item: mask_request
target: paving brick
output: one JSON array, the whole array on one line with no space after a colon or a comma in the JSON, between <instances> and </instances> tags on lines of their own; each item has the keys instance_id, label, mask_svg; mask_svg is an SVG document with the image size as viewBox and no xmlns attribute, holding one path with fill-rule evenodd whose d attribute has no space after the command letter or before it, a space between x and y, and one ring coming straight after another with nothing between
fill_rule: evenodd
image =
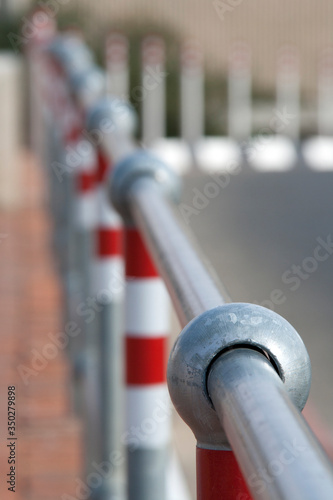
<instances>
[{"instance_id":1,"label":"paving brick","mask_svg":"<svg viewBox=\"0 0 333 500\"><path fill-rule=\"evenodd\" d=\"M30 482L30 487L33 492L33 496L30 496L29 499L34 500L40 499L41 500L61 500L63 495L67 495L76 498L76 482L72 475L67 475L62 474L60 475L49 475L41 477L37 475L31 477Z\"/></svg>"},{"instance_id":2,"label":"paving brick","mask_svg":"<svg viewBox=\"0 0 333 500\"><path fill-rule=\"evenodd\" d=\"M36 376L37 380L32 380L28 387L28 389L23 396L22 394L20 404L24 407L20 410L23 419L33 421L37 418L56 417L62 417L70 412L70 404L68 390L68 385L67 387L63 384L48 382L42 383L38 381L38 375Z\"/></svg>"},{"instance_id":3,"label":"paving brick","mask_svg":"<svg viewBox=\"0 0 333 500\"><path fill-rule=\"evenodd\" d=\"M67 476L72 475L73 479L82 473L83 455L81 441L81 428L73 419L69 418L57 419L40 420L25 430L20 437L20 444L22 456L26 458L25 463L25 469L22 475L33 478L38 475L39 477L55 475L62 475Z\"/></svg>"},{"instance_id":4,"label":"paving brick","mask_svg":"<svg viewBox=\"0 0 333 500\"><path fill-rule=\"evenodd\" d=\"M52 349L56 347L47 334L63 331L63 311L64 297L52 246L52 225L45 205L45 183L32 155L25 155L25 167L23 172L26 197L24 208L4 214L0 212L0 231L9 235L0 246L0 256L4 264L0 285L0 317L2 325L0 332L0 389L5 398L8 385L16 385L17 421L17 454L19 462L15 500L59 500L62 493L75 494L75 480L82 475L83 465L82 431L80 422L71 413L70 393L71 387L69 380L71 369L65 350L58 347L54 357ZM18 368L21 364L31 367L32 349L42 352L46 349L48 359L45 366L25 384ZM2 444L7 439L7 405L0 405L0 439ZM0 477L4 478L8 469L6 448L0 446ZM10 498L5 482L0 480L0 499Z\"/></svg>"}]
</instances>

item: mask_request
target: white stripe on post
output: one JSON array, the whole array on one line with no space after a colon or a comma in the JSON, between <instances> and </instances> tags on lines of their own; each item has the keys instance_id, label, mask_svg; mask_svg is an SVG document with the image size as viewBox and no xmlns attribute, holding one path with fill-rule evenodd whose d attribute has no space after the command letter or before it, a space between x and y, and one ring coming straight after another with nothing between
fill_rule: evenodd
<instances>
[{"instance_id":1,"label":"white stripe on post","mask_svg":"<svg viewBox=\"0 0 333 500\"><path fill-rule=\"evenodd\" d=\"M155 384L151 386L140 386L133 388L127 387L127 402L128 414L127 425L128 437L132 439L136 439L138 448L153 449L163 448L169 445L171 429L171 408L169 394L165 383L161 384Z\"/></svg>"},{"instance_id":2,"label":"white stripe on post","mask_svg":"<svg viewBox=\"0 0 333 500\"><path fill-rule=\"evenodd\" d=\"M106 47L105 47L107 83L107 93L126 99L129 93L129 62L128 60L129 44L127 37L123 34L118 32L112 32L106 39Z\"/></svg>"},{"instance_id":3,"label":"white stripe on post","mask_svg":"<svg viewBox=\"0 0 333 500\"><path fill-rule=\"evenodd\" d=\"M201 48L199 44L196 40L188 40L182 45L181 56L181 137L191 145L204 136L205 120L204 83L203 56Z\"/></svg>"},{"instance_id":4,"label":"white stripe on post","mask_svg":"<svg viewBox=\"0 0 333 500\"><path fill-rule=\"evenodd\" d=\"M95 282L95 291L97 300L102 303L107 303L105 295L110 294L110 302L122 300L124 289L124 273L123 250L123 238L122 223L119 215L111 206L108 199L105 185L98 185L97 190L98 218L96 233L96 245L95 270L94 274Z\"/></svg>"},{"instance_id":5,"label":"white stripe on post","mask_svg":"<svg viewBox=\"0 0 333 500\"><path fill-rule=\"evenodd\" d=\"M159 278L155 279L136 279L128 282L126 288L126 330L134 336L156 336L156 332L162 332L167 336L169 327L169 309L165 306L168 302L168 295L164 284ZM146 313L149 309L149 314Z\"/></svg>"},{"instance_id":6,"label":"white stripe on post","mask_svg":"<svg viewBox=\"0 0 333 500\"><path fill-rule=\"evenodd\" d=\"M154 35L150 35L144 38L142 45L142 85L141 89L136 89L139 91L139 95L132 94L135 100L142 101L142 137L143 143L147 146L151 145L155 140L165 136L166 114L165 108L166 104L165 88L166 86L165 77L165 44L161 37Z\"/></svg>"},{"instance_id":7,"label":"white stripe on post","mask_svg":"<svg viewBox=\"0 0 333 500\"><path fill-rule=\"evenodd\" d=\"M317 171L333 171L333 125L332 121L333 111L333 47L327 47L321 56L318 69L318 98L317 108L318 136L312 137L304 141L302 148L302 152L306 163L310 169Z\"/></svg>"}]
</instances>

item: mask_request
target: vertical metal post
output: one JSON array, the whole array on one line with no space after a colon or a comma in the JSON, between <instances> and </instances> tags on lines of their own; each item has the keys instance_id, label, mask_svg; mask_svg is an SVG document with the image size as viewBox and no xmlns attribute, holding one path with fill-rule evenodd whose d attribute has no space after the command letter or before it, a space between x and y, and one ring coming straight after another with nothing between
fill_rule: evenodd
<instances>
[{"instance_id":1,"label":"vertical metal post","mask_svg":"<svg viewBox=\"0 0 333 500\"><path fill-rule=\"evenodd\" d=\"M126 314L125 318L126 344L127 445L128 467L128 500L166 500L166 477L170 440L170 424L171 426L169 399L166 382L167 341L169 330L169 299L163 282L159 276L137 229L128 225L125 230L126 266Z\"/></svg>"},{"instance_id":2,"label":"vertical metal post","mask_svg":"<svg viewBox=\"0 0 333 500\"><path fill-rule=\"evenodd\" d=\"M94 267L95 296L98 307L98 326L97 330L99 346L99 382L101 398L101 406L102 460L108 462L112 453L121 455L122 449L121 435L123 428L123 396L124 392L123 371L123 361L124 357L123 338L124 263L123 252L123 236L122 223L119 215L110 204L107 195L105 183L105 178L110 166L108 160L101 151L98 152L97 193L98 217L96 239L96 249ZM117 500L125 499L124 470L120 467L115 467L111 474L105 480L103 487L105 498L113 498Z\"/></svg>"},{"instance_id":3,"label":"vertical metal post","mask_svg":"<svg viewBox=\"0 0 333 500\"><path fill-rule=\"evenodd\" d=\"M197 41L193 40L189 40L183 44L181 55L181 137L189 143L190 147L193 147L194 143L204 136L205 121L204 112L205 106L203 61L203 57L201 48Z\"/></svg>"},{"instance_id":4,"label":"vertical metal post","mask_svg":"<svg viewBox=\"0 0 333 500\"><path fill-rule=\"evenodd\" d=\"M31 15L31 24L35 28L33 33L26 48L26 54L29 62L28 67L28 90L29 104L28 108L29 122L29 144L40 161L40 154L43 147L43 131L42 108L43 102L41 98L41 91L43 75L43 69L41 59L43 58L42 53L46 43L50 42L55 35L57 27L54 19L47 15L43 8L37 7Z\"/></svg>"},{"instance_id":5,"label":"vertical metal post","mask_svg":"<svg viewBox=\"0 0 333 500\"><path fill-rule=\"evenodd\" d=\"M165 79L165 45L163 39L155 35L150 35L143 40L142 47L142 80L141 95L136 97L142 101L142 140L145 145L149 146L156 140L164 137L166 121L165 110L165 88L166 84Z\"/></svg>"},{"instance_id":6,"label":"vertical metal post","mask_svg":"<svg viewBox=\"0 0 333 500\"><path fill-rule=\"evenodd\" d=\"M96 153L89 141L81 139L81 155L78 149L79 160L75 177L75 204L74 208L75 222L75 248L76 264L80 282L79 304L76 308L77 313L81 320L83 329L83 337L78 341L80 352L76 355L77 381L77 398L76 405L79 412L83 412L85 421L86 453L86 464L87 472L91 471L92 461L100 459L101 438L100 427L95 423L100 422L100 400L98 370L98 345L96 335L96 310L94 306L91 271L91 264L95 246L94 231L96 224L96 206L95 183Z\"/></svg>"},{"instance_id":7,"label":"vertical metal post","mask_svg":"<svg viewBox=\"0 0 333 500\"><path fill-rule=\"evenodd\" d=\"M106 66L107 88L107 93L120 97L124 99L129 95L129 66L128 59L129 43L127 38L123 33L113 32L106 38L106 45L105 49L106 53Z\"/></svg>"},{"instance_id":8,"label":"vertical metal post","mask_svg":"<svg viewBox=\"0 0 333 500\"><path fill-rule=\"evenodd\" d=\"M117 157L117 147L124 154L133 147L130 138L136 129L137 121L134 111L127 102L113 96L109 96L97 101L86 117L89 138L96 145L98 158L97 164L96 189L98 216L96 230L96 245L94 257L94 299L96 303L98 323L96 327L99 348L99 382L101 402L101 430L102 438L101 460L107 463L112 455L121 456L123 451L124 405L124 340L123 303L125 283L124 277L123 234L121 219L109 202L106 190L105 180ZM118 466L106 477L102 486L102 498L121 500L125 499L125 488L124 467Z\"/></svg>"},{"instance_id":9,"label":"vertical metal post","mask_svg":"<svg viewBox=\"0 0 333 500\"><path fill-rule=\"evenodd\" d=\"M228 129L229 135L239 141L247 140L251 136L252 124L251 78L251 61L250 50L247 44L238 41L231 49L229 66L228 81Z\"/></svg>"}]
</instances>

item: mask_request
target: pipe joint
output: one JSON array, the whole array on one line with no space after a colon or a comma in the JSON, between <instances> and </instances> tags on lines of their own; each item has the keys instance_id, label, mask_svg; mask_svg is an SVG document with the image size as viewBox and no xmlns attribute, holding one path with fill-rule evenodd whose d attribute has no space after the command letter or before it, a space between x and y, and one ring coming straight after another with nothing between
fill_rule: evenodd
<instances>
[{"instance_id":1,"label":"pipe joint","mask_svg":"<svg viewBox=\"0 0 333 500\"><path fill-rule=\"evenodd\" d=\"M217 307L206 312L193 319L183 330L177 340L171 353L168 366L168 385L172 401L179 414L192 430L198 441L210 448L228 446L228 440L210 399L207 387L207 379L214 360L228 350L245 347L259 351L269 360L283 382L289 396L298 409L302 410L308 397L311 379L311 367L309 357L303 341L293 327L281 316L263 307L251 304L235 303Z\"/></svg>"},{"instance_id":2,"label":"pipe joint","mask_svg":"<svg viewBox=\"0 0 333 500\"><path fill-rule=\"evenodd\" d=\"M181 183L179 176L160 160L152 154L148 152L140 150L127 157L117 165L115 170L110 180L110 189L111 201L120 214L128 221L132 220L129 203L129 194L134 184L141 179L152 179L161 190L161 195L165 196L175 203L180 199Z\"/></svg>"}]
</instances>

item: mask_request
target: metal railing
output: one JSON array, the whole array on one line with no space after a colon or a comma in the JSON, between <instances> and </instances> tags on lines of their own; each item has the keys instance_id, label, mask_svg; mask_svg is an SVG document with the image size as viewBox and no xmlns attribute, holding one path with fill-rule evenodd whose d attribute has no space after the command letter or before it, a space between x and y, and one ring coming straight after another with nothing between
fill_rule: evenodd
<instances>
[{"instance_id":1,"label":"metal railing","mask_svg":"<svg viewBox=\"0 0 333 500\"><path fill-rule=\"evenodd\" d=\"M69 354L76 370L75 409L84 415L87 431L87 475L93 460L109 461L111 454L121 456L123 445L127 446L128 496L129 500L175 500L181 497L175 479L166 472L169 466L170 418L154 419L154 431L147 429L144 437L130 433L157 412L156 399L167 405L165 356L167 331L168 301L164 288L165 283L183 329L171 352L168 368L168 386L175 408L192 430L197 440L197 499L202 500L244 500L331 499L333 494L333 468L300 414L308 397L311 375L310 360L301 338L288 322L272 311L250 304L231 304L217 277L175 215L171 203L180 199L180 178L154 155L137 147L133 138L136 118L129 104L120 99L105 96L105 75L94 65L90 52L76 34L58 35L54 34L35 45L33 59L43 83L40 88L43 99L42 120L48 125L50 184L57 239L67 292L67 321L79 321L84 330L84 339L72 339ZM125 278L127 299L125 324L126 338L126 364L127 428L123 440L122 387L122 309ZM101 499L125 498L122 472L120 466L95 494ZM73 168L68 165L68 155L75 153L80 158ZM97 312L89 322L83 320L93 310ZM98 283L92 284L91 267L93 261L94 276ZM127 248L123 261L122 245L123 237ZM124 220L124 236L121 221L113 205ZM85 154L78 155L79 147L85 147ZM63 184L58 182L57 174L62 176ZM170 481L175 490L168 492Z\"/></svg>"},{"instance_id":2,"label":"metal railing","mask_svg":"<svg viewBox=\"0 0 333 500\"><path fill-rule=\"evenodd\" d=\"M298 410L302 410L308 397L311 374L310 362L303 341L288 322L275 313L253 304L224 304L224 294L180 226L167 203L167 194L174 196L178 189L173 173L148 154L138 153L126 159L118 165L110 183L113 203L127 220L131 216L144 238L166 283L183 329L171 353L168 370L169 389L176 409L193 431L198 441L198 499L218 499L224 490L225 477L221 469L215 469L215 477L208 473L213 461L219 463L218 450L223 454L230 443L254 499L331 498L333 490L333 469ZM224 498L237 498L234 491ZM201 474L209 475L211 482L207 481ZM262 473L267 470L268 480ZM242 483L239 494L244 492Z\"/></svg>"}]
</instances>

